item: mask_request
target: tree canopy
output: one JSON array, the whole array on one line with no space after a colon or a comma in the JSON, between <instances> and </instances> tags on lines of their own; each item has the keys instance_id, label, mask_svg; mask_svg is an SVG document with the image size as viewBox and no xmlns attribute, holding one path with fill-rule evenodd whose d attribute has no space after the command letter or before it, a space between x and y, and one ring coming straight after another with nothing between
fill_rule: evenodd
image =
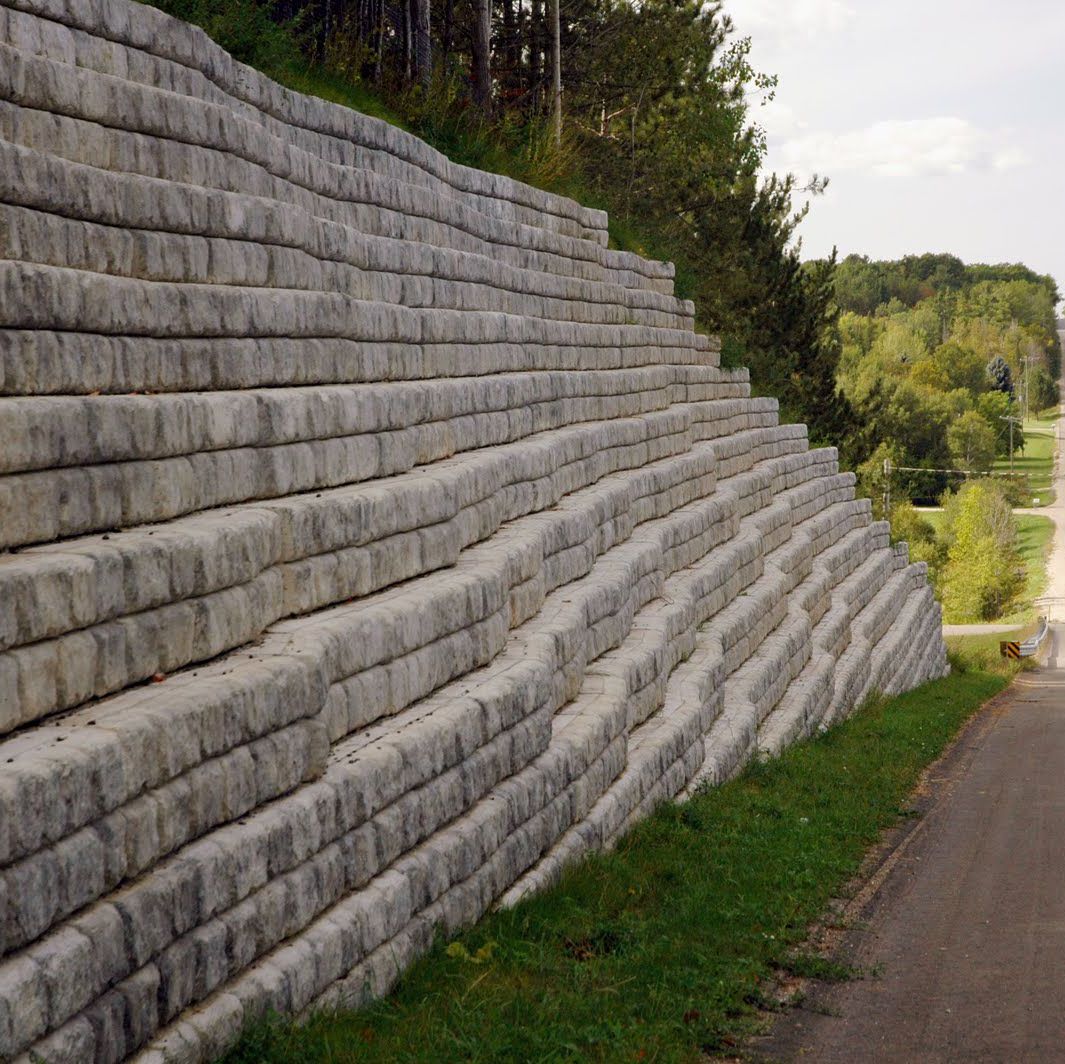
<instances>
[{"instance_id":1,"label":"tree canopy","mask_svg":"<svg viewBox=\"0 0 1065 1064\"><path fill-rule=\"evenodd\" d=\"M851 255L837 265L834 284L839 315L840 353L838 378L843 394L864 419L875 459L891 456L895 466L987 472L994 458L1007 454L1010 438L1009 420L1056 404L1062 354L1054 314L1059 295L1054 281L1021 265L968 265L952 255L912 255L892 263ZM959 486L960 478L943 472L902 473L895 480L895 496L935 501L946 488ZM863 490L879 498L876 463L872 458L860 467ZM1025 445L1019 425L1014 423L1014 447Z\"/></svg>"},{"instance_id":2,"label":"tree canopy","mask_svg":"<svg viewBox=\"0 0 1065 1064\"><path fill-rule=\"evenodd\" d=\"M858 420L836 383L839 343L833 261L803 265L796 236L804 211L792 205L800 191L794 176L762 175L766 139L757 121L757 106L775 91L775 79L752 68L749 39L737 35L720 2L694 0L571 0L560 7L549 0L412 0L396 5L378 0L155 0L157 5L202 26L234 55L299 88L322 89L363 106L381 101L392 116L460 162L501 171L609 210L614 244L676 263L678 295L696 300L698 328L723 336L727 362L750 365L756 390L780 397L784 416L807 421L817 442L858 439ZM801 184L805 192L818 192L825 183L814 176Z\"/></svg>"}]
</instances>

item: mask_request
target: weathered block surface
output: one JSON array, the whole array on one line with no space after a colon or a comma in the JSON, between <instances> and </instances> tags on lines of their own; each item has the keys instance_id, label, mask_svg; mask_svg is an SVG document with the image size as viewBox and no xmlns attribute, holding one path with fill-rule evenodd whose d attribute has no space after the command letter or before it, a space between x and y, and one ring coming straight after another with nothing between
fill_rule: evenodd
<instances>
[{"instance_id":1,"label":"weathered block surface","mask_svg":"<svg viewBox=\"0 0 1065 1064\"><path fill-rule=\"evenodd\" d=\"M650 809L848 715L871 691L899 692L945 672L938 611L922 570L891 544L829 449L808 450L804 427L778 425L775 401L750 397L746 372L719 369L716 342L692 331L693 307L672 295L672 267L608 249L604 215L501 177L464 168L389 125L283 89L232 60L197 30L126 0L0 0L0 1059L210 1061L255 1013L358 1002L381 992L433 938L552 880L568 859L609 842Z\"/></svg>"}]
</instances>

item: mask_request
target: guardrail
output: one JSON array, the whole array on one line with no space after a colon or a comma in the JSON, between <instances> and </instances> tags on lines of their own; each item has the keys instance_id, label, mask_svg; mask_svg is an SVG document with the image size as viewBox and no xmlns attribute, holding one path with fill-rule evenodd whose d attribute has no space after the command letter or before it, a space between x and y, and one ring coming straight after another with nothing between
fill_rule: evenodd
<instances>
[{"instance_id":1,"label":"guardrail","mask_svg":"<svg viewBox=\"0 0 1065 1064\"><path fill-rule=\"evenodd\" d=\"M1018 659L1032 656L1037 653L1049 631L1049 626L1047 617L1040 617L1037 631L1026 639L1022 641L1000 641L1000 652L1003 657Z\"/></svg>"}]
</instances>

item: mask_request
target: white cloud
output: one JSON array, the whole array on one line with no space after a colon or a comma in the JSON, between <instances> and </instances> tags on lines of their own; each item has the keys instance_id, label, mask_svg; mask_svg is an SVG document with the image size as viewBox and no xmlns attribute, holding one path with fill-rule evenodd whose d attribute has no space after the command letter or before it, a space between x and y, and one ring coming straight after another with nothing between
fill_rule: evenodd
<instances>
[{"instance_id":1,"label":"white cloud","mask_svg":"<svg viewBox=\"0 0 1065 1064\"><path fill-rule=\"evenodd\" d=\"M878 176L907 177L959 174L972 171L1003 170L1023 165L1027 160L1022 152L965 119L957 117L935 117L926 119L878 121L863 129L840 133L811 133L796 137L782 144L779 153L784 168L801 173L816 171L830 176L839 171L860 171Z\"/></svg>"},{"instance_id":2,"label":"white cloud","mask_svg":"<svg viewBox=\"0 0 1065 1064\"><path fill-rule=\"evenodd\" d=\"M808 129L808 123L800 118L795 109L776 97L751 110L751 118L768 131L771 138L780 140L799 136Z\"/></svg>"},{"instance_id":3,"label":"white cloud","mask_svg":"<svg viewBox=\"0 0 1065 1064\"><path fill-rule=\"evenodd\" d=\"M786 37L793 40L797 36L812 38L843 30L854 18L854 9L842 0L727 0L726 11L732 18L740 35L753 35L758 42L768 37Z\"/></svg>"}]
</instances>

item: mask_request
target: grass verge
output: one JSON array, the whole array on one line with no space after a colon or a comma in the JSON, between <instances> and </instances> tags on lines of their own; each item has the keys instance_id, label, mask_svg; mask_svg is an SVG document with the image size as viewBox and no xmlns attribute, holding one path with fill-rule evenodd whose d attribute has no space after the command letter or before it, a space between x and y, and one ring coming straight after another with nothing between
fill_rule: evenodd
<instances>
[{"instance_id":1,"label":"grass verge","mask_svg":"<svg viewBox=\"0 0 1065 1064\"><path fill-rule=\"evenodd\" d=\"M983 634L946 637L945 641L952 660L960 661L970 671L984 672L1010 679L1019 672L1035 668L1036 662L1029 658L1016 663L1003 658L1000 651L1000 642L1010 640L1022 641L1035 632L1038 626L1035 620L1024 625L1020 625L1011 631L996 632Z\"/></svg>"},{"instance_id":2,"label":"grass verge","mask_svg":"<svg viewBox=\"0 0 1065 1064\"><path fill-rule=\"evenodd\" d=\"M1056 438L1057 417L1029 419L1023 422L1024 451L1015 454L1013 462L1014 472L1027 474L1032 497L1027 504L1045 506L1053 502L1055 495L1052 487L1053 477L1053 461ZM1008 472L1010 468L1009 457L996 460L994 467L995 472ZM1033 502L1037 497L1040 503Z\"/></svg>"},{"instance_id":3,"label":"grass verge","mask_svg":"<svg viewBox=\"0 0 1065 1064\"><path fill-rule=\"evenodd\" d=\"M1019 514L1016 518L1018 530L1017 545L1026 570L1026 580L1024 588L1008 614L1003 620L1007 623L1023 623L1033 616L1034 600L1045 592L1047 585L1047 568L1049 552L1055 526L1051 519L1042 516Z\"/></svg>"},{"instance_id":4,"label":"grass verge","mask_svg":"<svg viewBox=\"0 0 1065 1064\"><path fill-rule=\"evenodd\" d=\"M627 836L613 853L592 856L571 869L557 887L484 921L415 965L388 998L359 1011L317 1016L302 1026L271 1018L249 1029L224 1064L374 1061L510 1061L617 1060L691 1061L726 1050L757 1024L762 985L779 970L791 971L809 926L855 874L867 849L895 818L919 775L977 708L1004 687L1013 671L998 658L988 658L986 668L971 667L984 659L973 641L961 642L952 675L905 695L873 704L847 722L722 786L699 794L686 804L664 806Z\"/></svg>"}]
</instances>

